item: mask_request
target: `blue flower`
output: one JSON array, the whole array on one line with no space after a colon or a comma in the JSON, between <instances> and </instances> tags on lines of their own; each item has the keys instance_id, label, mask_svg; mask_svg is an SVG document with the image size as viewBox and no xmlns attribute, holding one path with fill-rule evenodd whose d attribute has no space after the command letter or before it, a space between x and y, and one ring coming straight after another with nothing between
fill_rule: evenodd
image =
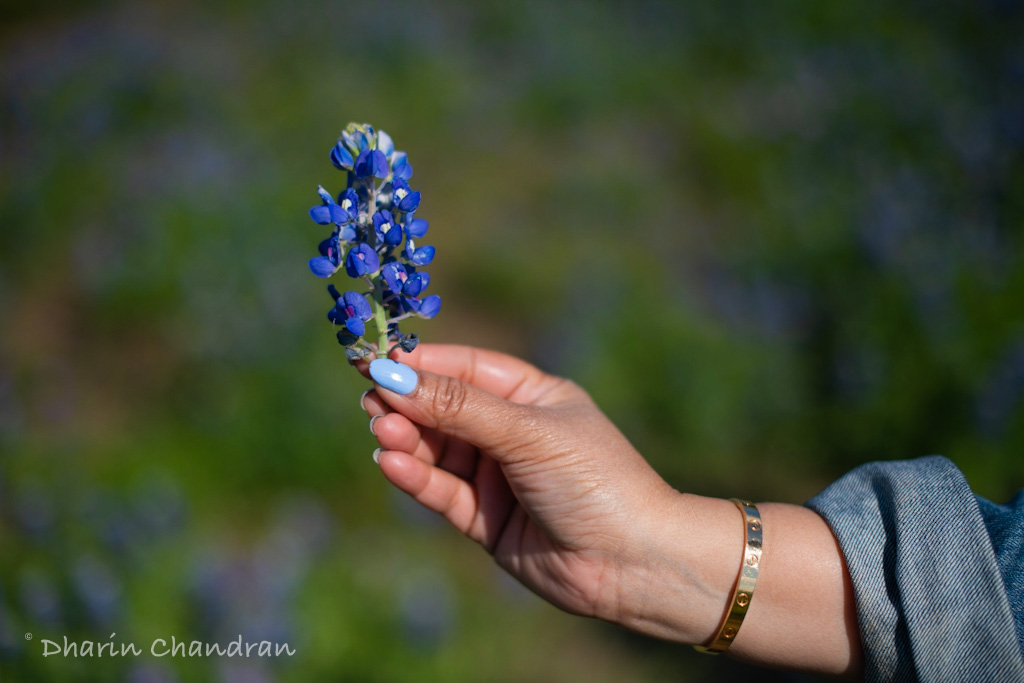
<instances>
[{"instance_id":1,"label":"blue flower","mask_svg":"<svg viewBox=\"0 0 1024 683\"><path fill-rule=\"evenodd\" d=\"M420 308L418 312L420 316L428 319L435 317L440 310L441 306L441 297L437 295L431 295L424 298L420 304Z\"/></svg>"},{"instance_id":2,"label":"blue flower","mask_svg":"<svg viewBox=\"0 0 1024 683\"><path fill-rule=\"evenodd\" d=\"M347 211L354 221L358 220L359 216L359 200L357 192L352 188L348 188L339 195L337 204L343 209Z\"/></svg>"},{"instance_id":3,"label":"blue flower","mask_svg":"<svg viewBox=\"0 0 1024 683\"><path fill-rule=\"evenodd\" d=\"M393 294L409 297L417 297L429 284L430 278L428 273L416 271L412 268L408 269L397 261L392 261L385 264L382 270L382 276Z\"/></svg>"},{"instance_id":4,"label":"blue flower","mask_svg":"<svg viewBox=\"0 0 1024 683\"><path fill-rule=\"evenodd\" d=\"M320 256L310 259L308 263L310 269L316 277L325 278L329 278L337 271L339 266L333 264L329 258Z\"/></svg>"},{"instance_id":5,"label":"blue flower","mask_svg":"<svg viewBox=\"0 0 1024 683\"><path fill-rule=\"evenodd\" d=\"M359 243L349 251L346 261L346 271L349 276L355 278L374 273L379 269L379 258L375 250L366 243Z\"/></svg>"},{"instance_id":6,"label":"blue flower","mask_svg":"<svg viewBox=\"0 0 1024 683\"><path fill-rule=\"evenodd\" d=\"M331 277L340 267L343 250L340 240L339 232L335 232L332 236L326 239L321 242L319 248L321 256L310 259L309 264L310 270L317 276L323 278Z\"/></svg>"},{"instance_id":7,"label":"blue flower","mask_svg":"<svg viewBox=\"0 0 1024 683\"><path fill-rule=\"evenodd\" d=\"M406 244L406 248L403 255L415 266L423 266L427 265L433 260L435 253L435 248L430 245L426 245L417 249L413 240L409 239Z\"/></svg>"},{"instance_id":8,"label":"blue flower","mask_svg":"<svg viewBox=\"0 0 1024 683\"><path fill-rule=\"evenodd\" d=\"M396 208L404 212L414 212L419 205L421 194L417 191L412 191L407 181L399 178L393 180L392 184L393 192L393 202Z\"/></svg>"},{"instance_id":9,"label":"blue flower","mask_svg":"<svg viewBox=\"0 0 1024 683\"><path fill-rule=\"evenodd\" d=\"M441 305L441 298L437 295L431 295L422 299L410 297L401 297L401 304L404 311L414 313L423 318L433 318L439 312Z\"/></svg>"},{"instance_id":10,"label":"blue flower","mask_svg":"<svg viewBox=\"0 0 1024 683\"><path fill-rule=\"evenodd\" d=\"M405 228L406 235L411 238L419 238L425 236L429 227L429 223L425 219L413 218L407 221Z\"/></svg>"},{"instance_id":11,"label":"blue flower","mask_svg":"<svg viewBox=\"0 0 1024 683\"><path fill-rule=\"evenodd\" d=\"M414 241L422 238L428 233L429 223L415 215L421 204L421 194L412 190L408 181L414 173L405 152L397 150L391 137L367 124L352 123L346 127L330 152L331 164L346 173L347 187L335 197L322 187L317 187L321 203L309 210L310 219L319 224L331 227L331 235L319 243L320 256L309 260L309 268L317 277L330 278L343 266L349 277L367 281L371 292L351 291L341 295L333 285L327 287L335 306L328 312L328 319L343 327L336 333L349 358L364 358L372 354L382 357L397 348L410 352L417 344L417 335L403 334L399 328L400 321L412 316L431 318L440 310L440 296L423 296L430 283L430 275L418 269L431 263L436 252L433 246L417 247ZM366 323L371 320L377 329L371 342Z\"/></svg>"},{"instance_id":12,"label":"blue flower","mask_svg":"<svg viewBox=\"0 0 1024 683\"><path fill-rule=\"evenodd\" d=\"M381 129L377 133L377 147L385 156L390 161L395 149L393 141L389 135Z\"/></svg>"},{"instance_id":13,"label":"blue flower","mask_svg":"<svg viewBox=\"0 0 1024 683\"><path fill-rule=\"evenodd\" d=\"M354 167L355 177L360 178L374 177L381 179L386 178L390 171L387 160L383 153L379 150L364 149L359 155L355 162Z\"/></svg>"},{"instance_id":14,"label":"blue flower","mask_svg":"<svg viewBox=\"0 0 1024 683\"><path fill-rule=\"evenodd\" d=\"M392 154L390 159L393 178L407 180L413 176L413 168L408 162L407 156L405 152L397 151Z\"/></svg>"},{"instance_id":15,"label":"blue flower","mask_svg":"<svg viewBox=\"0 0 1024 683\"><path fill-rule=\"evenodd\" d=\"M337 298L335 307L328 312L328 319L335 324L343 324L354 336L361 337L365 332L365 322L373 317L372 309L363 294L348 290L342 297Z\"/></svg>"},{"instance_id":16,"label":"blue flower","mask_svg":"<svg viewBox=\"0 0 1024 683\"><path fill-rule=\"evenodd\" d=\"M341 133L342 139L345 143L348 149L357 154L367 149L369 145L368 139L365 133L350 125L351 131L344 131Z\"/></svg>"},{"instance_id":17,"label":"blue flower","mask_svg":"<svg viewBox=\"0 0 1024 683\"><path fill-rule=\"evenodd\" d=\"M372 219L378 242L382 242L390 246L396 246L402 242L403 234L401 227L394 223L391 213L385 209L377 212L373 215Z\"/></svg>"},{"instance_id":18,"label":"blue flower","mask_svg":"<svg viewBox=\"0 0 1024 683\"><path fill-rule=\"evenodd\" d=\"M321 185L318 190L323 204L312 207L309 211L309 215L316 223L324 225L333 223L339 226L351 222L353 219L349 211L335 203L330 194L326 192Z\"/></svg>"},{"instance_id":19,"label":"blue flower","mask_svg":"<svg viewBox=\"0 0 1024 683\"><path fill-rule=\"evenodd\" d=\"M330 158L333 164L340 170L353 170L354 162L352 154L340 140L339 140L331 151Z\"/></svg>"}]
</instances>

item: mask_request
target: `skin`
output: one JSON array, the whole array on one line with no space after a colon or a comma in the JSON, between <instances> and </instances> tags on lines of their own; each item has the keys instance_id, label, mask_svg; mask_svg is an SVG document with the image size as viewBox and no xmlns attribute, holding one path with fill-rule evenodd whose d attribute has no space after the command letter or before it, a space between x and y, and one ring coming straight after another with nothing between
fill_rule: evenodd
<instances>
[{"instance_id":1,"label":"skin","mask_svg":"<svg viewBox=\"0 0 1024 683\"><path fill-rule=\"evenodd\" d=\"M666 483L578 386L510 356L477 348L422 344L412 353L393 357L418 371L416 389L404 396L375 385L361 400L381 449L377 460L385 478L482 546L502 568L540 596L567 612L603 619L647 635L686 644L706 644L715 636L731 599L743 551L743 518L733 502L679 492ZM851 582L839 547L824 519L805 507L762 502L763 552L757 585L746 618L727 654L750 662L817 673L856 676L861 668L861 651ZM367 363L356 364L369 377Z\"/></svg>"}]
</instances>

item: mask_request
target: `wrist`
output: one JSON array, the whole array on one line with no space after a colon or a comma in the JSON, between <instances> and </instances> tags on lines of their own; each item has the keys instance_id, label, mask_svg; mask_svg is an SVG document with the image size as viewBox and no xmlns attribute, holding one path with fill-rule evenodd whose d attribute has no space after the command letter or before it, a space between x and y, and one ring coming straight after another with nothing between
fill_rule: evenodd
<instances>
[{"instance_id":1,"label":"wrist","mask_svg":"<svg viewBox=\"0 0 1024 683\"><path fill-rule=\"evenodd\" d=\"M663 639L688 644L708 643L714 636L731 598L743 549L742 519L735 505L729 501L685 494L669 489L663 497L637 518L636 540L629 552L623 555L616 576L615 601L607 619L628 629Z\"/></svg>"}]
</instances>

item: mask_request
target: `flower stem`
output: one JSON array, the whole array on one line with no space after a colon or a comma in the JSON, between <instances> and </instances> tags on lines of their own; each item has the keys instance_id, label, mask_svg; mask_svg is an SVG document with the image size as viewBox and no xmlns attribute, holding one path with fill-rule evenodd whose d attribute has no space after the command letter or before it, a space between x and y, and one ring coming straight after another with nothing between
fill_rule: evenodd
<instances>
[{"instance_id":1,"label":"flower stem","mask_svg":"<svg viewBox=\"0 0 1024 683\"><path fill-rule=\"evenodd\" d=\"M372 307L376 329L378 334L377 353L377 358L386 358L388 351L388 317L387 310L383 302L383 286L381 273L379 272L373 276L373 296Z\"/></svg>"}]
</instances>

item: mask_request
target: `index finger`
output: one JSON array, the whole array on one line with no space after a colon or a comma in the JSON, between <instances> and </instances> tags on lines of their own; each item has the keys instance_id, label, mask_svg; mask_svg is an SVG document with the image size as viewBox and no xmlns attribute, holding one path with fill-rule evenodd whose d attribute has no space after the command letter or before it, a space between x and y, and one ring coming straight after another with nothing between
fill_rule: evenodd
<instances>
[{"instance_id":1,"label":"index finger","mask_svg":"<svg viewBox=\"0 0 1024 683\"><path fill-rule=\"evenodd\" d=\"M559 382L558 378L545 373L526 361L500 352L463 345L435 344L419 344L412 353L393 353L392 359L442 375L453 377L482 389L503 399L518 403L532 403L549 388ZM368 377L368 363L361 362L356 365L363 375Z\"/></svg>"},{"instance_id":2,"label":"index finger","mask_svg":"<svg viewBox=\"0 0 1024 683\"><path fill-rule=\"evenodd\" d=\"M461 345L425 344L417 347L407 360L412 364L435 373L451 376L478 387L503 399L518 403L531 403L541 394L559 380L521 359L496 351Z\"/></svg>"}]
</instances>

